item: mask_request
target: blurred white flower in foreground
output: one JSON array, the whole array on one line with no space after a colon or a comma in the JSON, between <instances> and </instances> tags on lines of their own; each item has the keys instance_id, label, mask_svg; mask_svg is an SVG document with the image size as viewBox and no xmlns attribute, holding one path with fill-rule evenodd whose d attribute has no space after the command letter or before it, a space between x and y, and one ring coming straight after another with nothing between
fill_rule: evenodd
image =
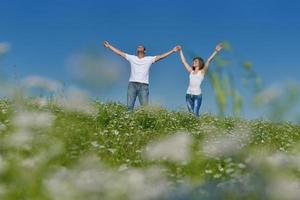
<instances>
[{"instance_id":1,"label":"blurred white flower in foreground","mask_svg":"<svg viewBox=\"0 0 300 200\"><path fill-rule=\"evenodd\" d=\"M47 89L47 90L52 92L56 92L62 89L62 84L54 80L49 79L44 77L36 76L29 76L23 80L23 84L27 89L36 88L40 88Z\"/></svg>"},{"instance_id":2,"label":"blurred white flower in foreground","mask_svg":"<svg viewBox=\"0 0 300 200\"><path fill-rule=\"evenodd\" d=\"M298 200L300 196L300 184L299 180L295 179L294 178L282 175L277 175L276 178L271 178L269 181L269 185L267 188L267 193L270 197L275 199L290 200Z\"/></svg>"},{"instance_id":3,"label":"blurred white flower in foreground","mask_svg":"<svg viewBox=\"0 0 300 200\"><path fill-rule=\"evenodd\" d=\"M283 152L277 152L277 153L270 155L266 157L266 161L274 167L287 166L289 164L290 160L289 155Z\"/></svg>"},{"instance_id":4,"label":"blurred white flower in foreground","mask_svg":"<svg viewBox=\"0 0 300 200\"><path fill-rule=\"evenodd\" d=\"M201 145L203 151L206 155L211 157L220 156L231 155L239 152L247 143L249 139L250 133L250 129L247 127L242 128L238 127L240 128L235 128L234 130L227 134L220 134L222 135L217 134L208 136Z\"/></svg>"},{"instance_id":5,"label":"blurred white flower in foreground","mask_svg":"<svg viewBox=\"0 0 300 200\"><path fill-rule=\"evenodd\" d=\"M136 200L161 199L166 194L169 188L169 184L159 168L152 168L143 170L141 169L130 169L121 172L117 170L115 171L104 166L96 158L90 157L86 157L73 169L69 169L63 168L59 169L45 180L44 183L51 197L56 200L91 199L115 199L129 199Z\"/></svg>"},{"instance_id":6,"label":"blurred white flower in foreground","mask_svg":"<svg viewBox=\"0 0 300 200\"><path fill-rule=\"evenodd\" d=\"M23 131L17 131L13 133L6 137L6 140L4 140L5 144L6 145L12 147L26 149L30 149L31 147L32 141L33 143L34 136L32 132L25 130L21 130Z\"/></svg>"},{"instance_id":7,"label":"blurred white flower in foreground","mask_svg":"<svg viewBox=\"0 0 300 200\"><path fill-rule=\"evenodd\" d=\"M58 105L64 109L71 111L81 112L81 113L93 115L97 114L97 110L92 104L88 97L88 93L82 90L74 88L69 88L63 97L57 97L56 102Z\"/></svg>"},{"instance_id":8,"label":"blurred white flower in foreground","mask_svg":"<svg viewBox=\"0 0 300 200\"><path fill-rule=\"evenodd\" d=\"M62 84L56 81L46 78L38 76L30 76L23 80L23 84L27 89L38 88L42 88L54 93L56 95L54 96L56 104L66 110L80 112L87 114L92 114L92 115L97 113L97 110L92 106L91 102L88 97L88 93L87 92L74 87L64 88L64 92ZM37 98L33 100L33 101L38 104L38 105L43 106L47 105L47 100L44 98Z\"/></svg>"},{"instance_id":9,"label":"blurred white flower in foreground","mask_svg":"<svg viewBox=\"0 0 300 200\"><path fill-rule=\"evenodd\" d=\"M19 158L18 163L20 163L23 169L30 170L32 171L46 164L47 164L48 161L52 159L58 155L62 154L64 151L64 144L60 141L55 139L49 138L47 147L46 145L45 147L47 148L40 151L34 155L25 159L26 158L20 157L20 160Z\"/></svg>"},{"instance_id":10,"label":"blurred white flower in foreground","mask_svg":"<svg viewBox=\"0 0 300 200\"><path fill-rule=\"evenodd\" d=\"M170 184L166 179L164 173L163 175L163 170L157 167L147 169L143 170L137 169L131 169L125 172L123 179L124 179L124 183L128 186L126 188L130 193L130 199L137 199L135 200L144 199L163 199L163 196L167 194L167 193L170 189Z\"/></svg>"},{"instance_id":11,"label":"blurred white flower in foreground","mask_svg":"<svg viewBox=\"0 0 300 200\"><path fill-rule=\"evenodd\" d=\"M278 168L283 169L288 167L297 169L299 172L300 168L300 157L299 153L295 154L289 154L285 152L276 152L276 153L266 156L265 155L266 161L266 162L272 166L274 168Z\"/></svg>"},{"instance_id":12,"label":"blurred white flower in foreground","mask_svg":"<svg viewBox=\"0 0 300 200\"><path fill-rule=\"evenodd\" d=\"M282 95L283 91L283 90L282 86L275 84L273 84L259 93L257 94L256 99L256 103L259 105L264 105L268 104L275 99L276 99Z\"/></svg>"},{"instance_id":13,"label":"blurred white flower in foreground","mask_svg":"<svg viewBox=\"0 0 300 200\"><path fill-rule=\"evenodd\" d=\"M14 116L12 121L16 127L17 126L19 128L25 128L23 129L32 128L47 128L51 127L55 117L52 113L46 112L21 112L19 113L18 113Z\"/></svg>"},{"instance_id":14,"label":"blurred white flower in foreground","mask_svg":"<svg viewBox=\"0 0 300 200\"><path fill-rule=\"evenodd\" d=\"M190 158L190 150L192 142L192 140L191 136L186 133L176 133L176 134L168 136L164 138L162 138L147 145L144 152L144 156L146 159L153 160L157 160L164 159L172 161L184 162L189 160Z\"/></svg>"},{"instance_id":15,"label":"blurred white flower in foreground","mask_svg":"<svg viewBox=\"0 0 300 200\"><path fill-rule=\"evenodd\" d=\"M6 54L9 50L10 52L11 46L9 43L5 42L0 42L0 56L2 54Z\"/></svg>"},{"instance_id":16,"label":"blurred white flower in foreground","mask_svg":"<svg viewBox=\"0 0 300 200\"><path fill-rule=\"evenodd\" d=\"M7 126L6 128L6 125L0 122L0 133L6 130Z\"/></svg>"},{"instance_id":17,"label":"blurred white flower in foreground","mask_svg":"<svg viewBox=\"0 0 300 200\"><path fill-rule=\"evenodd\" d=\"M40 129L47 129L51 127L55 118L55 117L52 113L44 112L32 112L26 111L24 112L20 112L15 114L12 118L12 123L15 127L16 128L15 132L14 132L10 134L5 137L5 144L11 147L27 149L30 149L33 142L37 135L33 129L37 128Z\"/></svg>"},{"instance_id":18,"label":"blurred white flower in foreground","mask_svg":"<svg viewBox=\"0 0 300 200\"><path fill-rule=\"evenodd\" d=\"M86 88L98 91L100 89L105 89L110 87L116 83L120 79L122 74L125 68L117 62L113 62L114 58L112 59L107 59L104 55L103 57L98 47L90 47L82 52L73 55L68 58L67 63L67 67L74 80L82 86L86 87Z\"/></svg>"}]
</instances>

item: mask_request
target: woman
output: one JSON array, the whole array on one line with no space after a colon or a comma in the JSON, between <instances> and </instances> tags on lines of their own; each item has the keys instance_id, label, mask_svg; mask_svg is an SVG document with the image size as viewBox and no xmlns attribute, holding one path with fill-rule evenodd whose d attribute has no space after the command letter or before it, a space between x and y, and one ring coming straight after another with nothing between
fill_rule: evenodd
<instances>
[{"instance_id":1,"label":"woman","mask_svg":"<svg viewBox=\"0 0 300 200\"><path fill-rule=\"evenodd\" d=\"M215 49L215 50L205 63L201 57L194 57L192 66L189 65L186 60L180 47L180 57L183 64L185 68L189 73L189 84L186 95L186 101L189 112L194 114L195 116L199 117L199 112L202 101L202 94L201 89L200 87L206 73L207 73L209 65L216 55L222 48L222 44L218 44Z\"/></svg>"}]
</instances>

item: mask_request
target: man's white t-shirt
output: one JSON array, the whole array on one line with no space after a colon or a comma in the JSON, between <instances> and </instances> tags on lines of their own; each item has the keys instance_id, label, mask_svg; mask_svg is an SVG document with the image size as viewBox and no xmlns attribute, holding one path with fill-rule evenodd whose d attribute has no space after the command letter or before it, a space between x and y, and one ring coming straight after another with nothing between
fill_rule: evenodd
<instances>
[{"instance_id":1,"label":"man's white t-shirt","mask_svg":"<svg viewBox=\"0 0 300 200\"><path fill-rule=\"evenodd\" d=\"M129 82L136 82L149 84L149 71L151 66L155 61L155 56L147 56L143 58L138 58L138 57L134 55L124 54L126 55L126 59L130 62L131 66L131 72Z\"/></svg>"}]
</instances>

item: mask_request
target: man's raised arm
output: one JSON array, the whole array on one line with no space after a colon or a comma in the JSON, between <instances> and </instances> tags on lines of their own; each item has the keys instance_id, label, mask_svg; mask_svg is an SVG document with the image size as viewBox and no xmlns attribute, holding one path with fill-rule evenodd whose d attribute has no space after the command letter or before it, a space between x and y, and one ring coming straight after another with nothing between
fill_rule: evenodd
<instances>
[{"instance_id":1,"label":"man's raised arm","mask_svg":"<svg viewBox=\"0 0 300 200\"><path fill-rule=\"evenodd\" d=\"M158 54L155 58L155 62L156 62L167 57L173 53L179 51L180 50L180 46L177 46L175 47L171 50L163 54L159 55Z\"/></svg>"},{"instance_id":2,"label":"man's raised arm","mask_svg":"<svg viewBox=\"0 0 300 200\"><path fill-rule=\"evenodd\" d=\"M110 44L109 43L108 41L104 41L103 44L105 47L111 49L112 51L118 55L119 55L126 59L126 54L120 50L114 47Z\"/></svg>"}]
</instances>

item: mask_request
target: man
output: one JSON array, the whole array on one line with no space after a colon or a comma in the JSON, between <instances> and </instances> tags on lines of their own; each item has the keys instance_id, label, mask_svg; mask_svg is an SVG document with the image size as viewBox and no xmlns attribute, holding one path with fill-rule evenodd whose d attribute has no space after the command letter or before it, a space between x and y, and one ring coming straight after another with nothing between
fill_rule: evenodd
<instances>
[{"instance_id":1,"label":"man","mask_svg":"<svg viewBox=\"0 0 300 200\"><path fill-rule=\"evenodd\" d=\"M174 47L173 49L163 54L156 56L146 56L146 48L142 45L138 46L136 51L137 55L130 55L112 46L108 41L104 41L103 43L105 47L110 49L117 54L129 61L131 66L131 72L128 86L127 95L127 102L128 110L132 112L137 96L141 105L147 105L149 100L149 71L152 64L167 57L173 53L180 50L179 46Z\"/></svg>"}]
</instances>

